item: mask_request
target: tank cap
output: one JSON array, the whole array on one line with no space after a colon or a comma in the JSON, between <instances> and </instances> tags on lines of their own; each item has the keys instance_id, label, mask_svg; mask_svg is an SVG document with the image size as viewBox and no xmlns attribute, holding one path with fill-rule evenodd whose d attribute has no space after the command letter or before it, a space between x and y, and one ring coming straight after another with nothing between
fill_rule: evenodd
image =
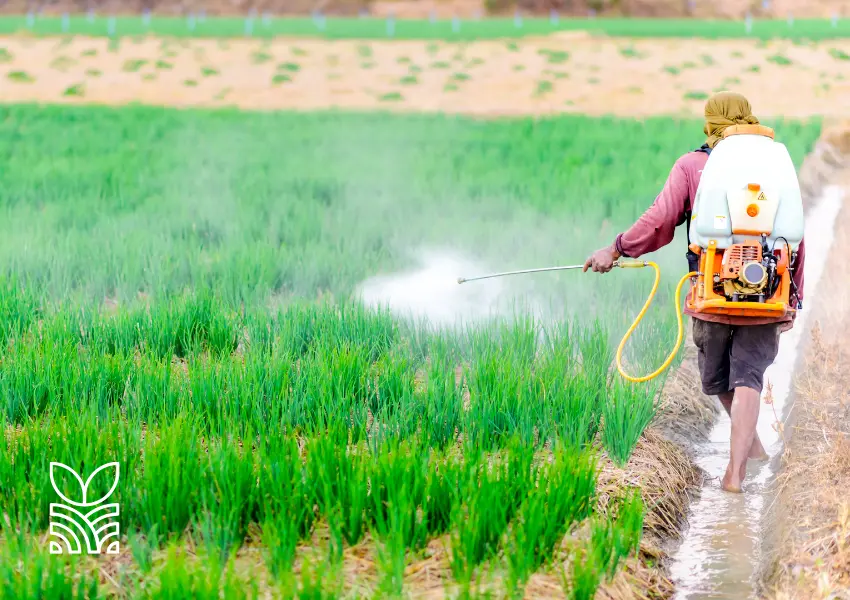
<instances>
[{"instance_id":1,"label":"tank cap","mask_svg":"<svg viewBox=\"0 0 850 600\"><path fill-rule=\"evenodd\" d=\"M751 191L759 191L760 189L760 184L756 183L749 183L747 187Z\"/></svg>"}]
</instances>

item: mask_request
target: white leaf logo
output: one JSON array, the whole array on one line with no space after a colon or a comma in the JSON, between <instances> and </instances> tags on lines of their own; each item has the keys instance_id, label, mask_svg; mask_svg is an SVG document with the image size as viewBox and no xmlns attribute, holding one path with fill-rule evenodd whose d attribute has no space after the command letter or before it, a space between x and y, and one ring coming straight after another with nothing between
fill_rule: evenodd
<instances>
[{"instance_id":1,"label":"white leaf logo","mask_svg":"<svg viewBox=\"0 0 850 600\"><path fill-rule=\"evenodd\" d=\"M115 519L119 514L119 503L103 504L113 493L118 485L120 473L119 463L115 462L104 464L91 473L85 482L78 473L63 463L51 462L49 474L54 490L64 503L50 503L50 534L58 540L51 540L49 547L51 554L61 554L64 548L69 554L81 554L84 544L89 554L99 554L108 543L106 550L107 554L117 554L119 550L119 522ZM57 479L65 482L74 481L79 492L79 501L68 498L58 484ZM108 492L96 499L89 498L94 482L102 482L102 487L109 487Z\"/></svg>"}]
</instances>

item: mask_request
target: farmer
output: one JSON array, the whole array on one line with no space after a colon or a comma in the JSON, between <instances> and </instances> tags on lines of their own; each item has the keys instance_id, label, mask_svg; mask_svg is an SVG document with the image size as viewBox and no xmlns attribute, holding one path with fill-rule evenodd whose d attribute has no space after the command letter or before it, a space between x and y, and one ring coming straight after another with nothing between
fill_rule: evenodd
<instances>
[{"instance_id":1,"label":"farmer","mask_svg":"<svg viewBox=\"0 0 850 600\"><path fill-rule=\"evenodd\" d=\"M703 392L708 395L716 395L732 421L729 462L721 486L728 492L740 492L748 459L762 460L768 457L756 431L764 372L776 357L780 333L789 330L793 323L793 314L780 318L739 317L694 313L685 308L685 312L692 316L694 342L698 349L698 360ZM675 227L685 224L693 204L702 171L710 152L722 139L723 130L735 124L758 124L758 119L752 115L750 103L741 94L721 91L708 99L705 108L705 132L707 139L700 149L685 154L676 161L662 191L646 212L624 233L618 235L614 243L593 253L584 265L584 270L605 273L612 269L614 261L622 256L636 258L659 249L673 240ZM805 248L800 242L793 277L797 287L797 300L802 303Z\"/></svg>"}]
</instances>

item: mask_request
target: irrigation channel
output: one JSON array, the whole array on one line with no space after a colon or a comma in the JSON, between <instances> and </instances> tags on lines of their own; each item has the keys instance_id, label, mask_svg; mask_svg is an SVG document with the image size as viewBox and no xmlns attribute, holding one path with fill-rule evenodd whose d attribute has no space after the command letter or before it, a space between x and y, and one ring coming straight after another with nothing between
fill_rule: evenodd
<instances>
[{"instance_id":1,"label":"irrigation channel","mask_svg":"<svg viewBox=\"0 0 850 600\"><path fill-rule=\"evenodd\" d=\"M790 435L790 429L783 433L775 424L786 416L798 351L810 311L803 310L797 317L794 328L781 336L778 356L765 375L765 381L772 384L773 406L762 404L757 429L760 438L771 459L764 462L750 461L743 494L729 494L720 489L719 482L727 465L731 423L724 411L712 430L709 440L695 448L696 462L708 474L699 498L691 507L688 530L673 557L671 574L677 589L676 599L693 600L728 598L740 599L754 597L755 579L760 559L762 534L762 516L772 500L771 486L779 469L784 437ZM820 289L819 285L834 236L833 227L844 197L844 190L836 185L827 188L806 216L805 304L812 307Z\"/></svg>"}]
</instances>

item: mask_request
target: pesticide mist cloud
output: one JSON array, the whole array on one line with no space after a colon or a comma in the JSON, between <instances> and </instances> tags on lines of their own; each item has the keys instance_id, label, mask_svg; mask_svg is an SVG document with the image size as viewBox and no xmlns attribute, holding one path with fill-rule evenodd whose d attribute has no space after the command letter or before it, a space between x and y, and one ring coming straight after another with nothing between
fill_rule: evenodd
<instances>
[{"instance_id":1,"label":"pesticide mist cloud","mask_svg":"<svg viewBox=\"0 0 850 600\"><path fill-rule=\"evenodd\" d=\"M523 295L509 286L506 280L497 279L472 282L459 285L456 278L478 275L493 271L492 267L474 262L457 254L446 252L424 252L418 257L419 266L408 271L394 274L376 276L361 283L358 290L361 301L370 306L384 306L399 316L417 319L427 319L431 324L445 326L512 314L512 307L523 300Z\"/></svg>"}]
</instances>

